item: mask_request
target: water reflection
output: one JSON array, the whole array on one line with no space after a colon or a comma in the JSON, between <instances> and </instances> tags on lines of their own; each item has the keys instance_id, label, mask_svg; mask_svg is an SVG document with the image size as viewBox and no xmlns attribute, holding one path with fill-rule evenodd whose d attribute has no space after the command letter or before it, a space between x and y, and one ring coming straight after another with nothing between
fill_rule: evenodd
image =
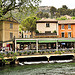
<instances>
[{"instance_id":1,"label":"water reflection","mask_svg":"<svg viewBox=\"0 0 75 75\"><path fill-rule=\"evenodd\" d=\"M48 63L44 64L40 63L42 64L28 65L19 66L21 65L15 65L11 66L7 65L4 67L0 67L0 75L75 75L75 63Z\"/></svg>"}]
</instances>

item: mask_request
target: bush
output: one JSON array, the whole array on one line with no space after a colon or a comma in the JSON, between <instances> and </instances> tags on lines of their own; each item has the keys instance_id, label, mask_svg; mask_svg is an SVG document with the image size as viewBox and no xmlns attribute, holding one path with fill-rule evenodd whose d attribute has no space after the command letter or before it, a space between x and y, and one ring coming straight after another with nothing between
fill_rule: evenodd
<instances>
[{"instance_id":1,"label":"bush","mask_svg":"<svg viewBox=\"0 0 75 75\"><path fill-rule=\"evenodd\" d=\"M34 52L31 53L34 54Z\"/></svg>"},{"instance_id":2,"label":"bush","mask_svg":"<svg viewBox=\"0 0 75 75\"><path fill-rule=\"evenodd\" d=\"M59 54L61 54L61 51L58 51Z\"/></svg>"},{"instance_id":3,"label":"bush","mask_svg":"<svg viewBox=\"0 0 75 75\"><path fill-rule=\"evenodd\" d=\"M55 54L59 53L57 52L59 51L55 51Z\"/></svg>"},{"instance_id":4,"label":"bush","mask_svg":"<svg viewBox=\"0 0 75 75\"><path fill-rule=\"evenodd\" d=\"M14 53L14 56L18 55L16 54L18 53Z\"/></svg>"},{"instance_id":5,"label":"bush","mask_svg":"<svg viewBox=\"0 0 75 75\"><path fill-rule=\"evenodd\" d=\"M44 51L42 51L42 54L47 53Z\"/></svg>"},{"instance_id":6,"label":"bush","mask_svg":"<svg viewBox=\"0 0 75 75\"><path fill-rule=\"evenodd\" d=\"M38 51L38 53L41 53L41 51Z\"/></svg>"},{"instance_id":7,"label":"bush","mask_svg":"<svg viewBox=\"0 0 75 75\"><path fill-rule=\"evenodd\" d=\"M36 51L33 52L36 53Z\"/></svg>"},{"instance_id":8,"label":"bush","mask_svg":"<svg viewBox=\"0 0 75 75\"><path fill-rule=\"evenodd\" d=\"M14 54L12 51L11 54Z\"/></svg>"},{"instance_id":9,"label":"bush","mask_svg":"<svg viewBox=\"0 0 75 75\"><path fill-rule=\"evenodd\" d=\"M53 33L57 33L56 29L55 31L54 29Z\"/></svg>"},{"instance_id":10,"label":"bush","mask_svg":"<svg viewBox=\"0 0 75 75\"><path fill-rule=\"evenodd\" d=\"M31 51L30 51L26 54L30 55L31 53Z\"/></svg>"},{"instance_id":11,"label":"bush","mask_svg":"<svg viewBox=\"0 0 75 75\"><path fill-rule=\"evenodd\" d=\"M10 53L7 53L7 57L11 56L10 55Z\"/></svg>"},{"instance_id":12,"label":"bush","mask_svg":"<svg viewBox=\"0 0 75 75\"><path fill-rule=\"evenodd\" d=\"M74 48L74 52L75 54L75 50Z\"/></svg>"},{"instance_id":13,"label":"bush","mask_svg":"<svg viewBox=\"0 0 75 75\"><path fill-rule=\"evenodd\" d=\"M51 54L53 52L50 51L47 53Z\"/></svg>"},{"instance_id":14,"label":"bush","mask_svg":"<svg viewBox=\"0 0 75 75\"><path fill-rule=\"evenodd\" d=\"M37 30L35 30L36 35L38 33L40 32Z\"/></svg>"},{"instance_id":15,"label":"bush","mask_svg":"<svg viewBox=\"0 0 75 75\"><path fill-rule=\"evenodd\" d=\"M23 54L27 54L27 51L26 51L24 52L23 53Z\"/></svg>"},{"instance_id":16,"label":"bush","mask_svg":"<svg viewBox=\"0 0 75 75\"><path fill-rule=\"evenodd\" d=\"M65 53L65 51L62 51L62 53Z\"/></svg>"},{"instance_id":17,"label":"bush","mask_svg":"<svg viewBox=\"0 0 75 75\"><path fill-rule=\"evenodd\" d=\"M19 53L20 57L22 54L20 51Z\"/></svg>"}]
</instances>

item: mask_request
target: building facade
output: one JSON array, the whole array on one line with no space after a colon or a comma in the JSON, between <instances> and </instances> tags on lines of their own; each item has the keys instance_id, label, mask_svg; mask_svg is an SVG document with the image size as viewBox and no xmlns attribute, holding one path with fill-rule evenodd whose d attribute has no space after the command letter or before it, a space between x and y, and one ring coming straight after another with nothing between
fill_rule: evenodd
<instances>
[{"instance_id":1,"label":"building facade","mask_svg":"<svg viewBox=\"0 0 75 75\"><path fill-rule=\"evenodd\" d=\"M64 21L60 21L58 22L59 26L58 25L59 38L75 38L75 20L62 20Z\"/></svg>"},{"instance_id":2,"label":"building facade","mask_svg":"<svg viewBox=\"0 0 75 75\"><path fill-rule=\"evenodd\" d=\"M38 20L37 20L36 24L37 22L36 28L39 32L40 33L45 33L46 31L50 31L52 34L54 30L55 31L56 29L58 35L58 21L53 19L46 19L42 18L44 19Z\"/></svg>"},{"instance_id":3,"label":"building facade","mask_svg":"<svg viewBox=\"0 0 75 75\"><path fill-rule=\"evenodd\" d=\"M15 35L15 38L19 38L19 25L18 21L13 18L8 18L5 20L0 21L0 41L3 42L12 40L14 37ZM6 43L3 43L3 46L6 46ZM7 42L10 43L12 42Z\"/></svg>"},{"instance_id":4,"label":"building facade","mask_svg":"<svg viewBox=\"0 0 75 75\"><path fill-rule=\"evenodd\" d=\"M47 18L49 19L42 18L41 20L37 20L36 23L36 30L40 31L39 32L39 34L35 37L39 36L37 37L41 36L39 37L45 37L43 38L48 37L57 37L58 33L58 21L54 19L51 19Z\"/></svg>"},{"instance_id":5,"label":"building facade","mask_svg":"<svg viewBox=\"0 0 75 75\"><path fill-rule=\"evenodd\" d=\"M23 32L19 32L19 38L31 38L31 32L29 31L21 31Z\"/></svg>"}]
</instances>

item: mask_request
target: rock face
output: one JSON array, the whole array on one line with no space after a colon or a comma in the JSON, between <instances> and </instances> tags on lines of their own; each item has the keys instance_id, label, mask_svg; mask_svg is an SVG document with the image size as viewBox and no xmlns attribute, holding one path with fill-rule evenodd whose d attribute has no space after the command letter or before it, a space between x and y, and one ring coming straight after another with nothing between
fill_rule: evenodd
<instances>
[{"instance_id":1,"label":"rock face","mask_svg":"<svg viewBox=\"0 0 75 75\"><path fill-rule=\"evenodd\" d=\"M39 11L50 13L50 10L51 6L41 6L38 8L38 12Z\"/></svg>"}]
</instances>

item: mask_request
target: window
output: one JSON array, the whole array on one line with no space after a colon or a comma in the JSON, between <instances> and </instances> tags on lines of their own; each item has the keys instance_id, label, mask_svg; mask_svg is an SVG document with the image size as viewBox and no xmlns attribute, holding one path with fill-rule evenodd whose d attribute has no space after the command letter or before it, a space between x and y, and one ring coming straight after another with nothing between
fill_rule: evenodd
<instances>
[{"instance_id":1,"label":"window","mask_svg":"<svg viewBox=\"0 0 75 75\"><path fill-rule=\"evenodd\" d=\"M71 25L68 25L68 29L71 29Z\"/></svg>"},{"instance_id":2,"label":"window","mask_svg":"<svg viewBox=\"0 0 75 75\"><path fill-rule=\"evenodd\" d=\"M63 33L62 31L61 36L64 37L64 32Z\"/></svg>"},{"instance_id":3,"label":"window","mask_svg":"<svg viewBox=\"0 0 75 75\"><path fill-rule=\"evenodd\" d=\"M61 29L64 29L64 25L61 25Z\"/></svg>"},{"instance_id":4,"label":"window","mask_svg":"<svg viewBox=\"0 0 75 75\"><path fill-rule=\"evenodd\" d=\"M71 37L71 32L68 32L68 37Z\"/></svg>"},{"instance_id":5,"label":"window","mask_svg":"<svg viewBox=\"0 0 75 75\"><path fill-rule=\"evenodd\" d=\"M10 23L10 29L13 29L13 25L14 24Z\"/></svg>"},{"instance_id":6,"label":"window","mask_svg":"<svg viewBox=\"0 0 75 75\"><path fill-rule=\"evenodd\" d=\"M13 33L10 33L10 39L14 38L13 37Z\"/></svg>"},{"instance_id":7,"label":"window","mask_svg":"<svg viewBox=\"0 0 75 75\"><path fill-rule=\"evenodd\" d=\"M49 23L46 23L46 27L50 27Z\"/></svg>"}]
</instances>

